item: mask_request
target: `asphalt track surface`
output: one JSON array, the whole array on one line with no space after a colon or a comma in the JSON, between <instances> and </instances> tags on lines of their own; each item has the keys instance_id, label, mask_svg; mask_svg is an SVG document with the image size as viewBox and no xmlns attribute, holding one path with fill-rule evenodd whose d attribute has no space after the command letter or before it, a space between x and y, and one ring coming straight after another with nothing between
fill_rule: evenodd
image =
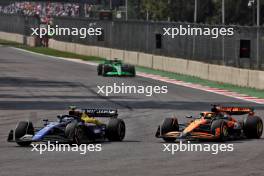
<instances>
[{"instance_id":1,"label":"asphalt track surface","mask_svg":"<svg viewBox=\"0 0 264 176\"><path fill-rule=\"evenodd\" d=\"M258 114L264 118L264 105L259 105L215 94L179 86L168 84L153 80L139 77L133 78L110 78L98 77L96 73L96 67L32 54L1 46L0 51L0 176L58 175L69 176L89 175L93 176L110 175L130 176L141 175L194 175L198 176L215 175L230 175L253 176L264 175L264 157L263 139L257 140L233 141L234 147L234 152L222 152L216 155L206 152L178 152L173 155L167 152L163 152L163 141L154 137L157 126L165 117L171 117L174 113L182 122L186 121L184 115L194 115L209 109L210 104L247 105L255 107ZM14 128L18 120L30 119L35 123L40 123L43 118L55 119L56 115L65 113L69 105L91 108L117 108L121 117L125 120L127 127L127 133L124 142L117 142L113 143L107 142L102 144L102 152L89 152L83 156L76 152L47 152L41 155L37 152L32 152L30 148L22 148L13 143L7 143L6 139L9 129ZM168 94L155 95L148 97L141 95L112 95L107 97L97 94L97 85L109 85L124 83L128 85L159 86L168 85Z\"/></svg>"}]
</instances>

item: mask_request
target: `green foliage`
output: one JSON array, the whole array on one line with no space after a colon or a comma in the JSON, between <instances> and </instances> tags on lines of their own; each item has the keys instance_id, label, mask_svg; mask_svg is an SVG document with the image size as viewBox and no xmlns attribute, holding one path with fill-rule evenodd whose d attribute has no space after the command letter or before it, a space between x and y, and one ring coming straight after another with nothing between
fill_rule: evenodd
<instances>
[{"instance_id":1,"label":"green foliage","mask_svg":"<svg viewBox=\"0 0 264 176\"><path fill-rule=\"evenodd\" d=\"M144 12L147 13L148 11L150 19L155 20L166 20L169 18L174 21L184 21L193 22L194 12L194 0L162 0L158 1L152 0L143 0L142 4ZM214 6L214 4L212 0L200 0L198 3L198 10L204 13L200 13L198 17L198 21L204 22L212 16L214 11L215 11Z\"/></svg>"},{"instance_id":2,"label":"green foliage","mask_svg":"<svg viewBox=\"0 0 264 176\"><path fill-rule=\"evenodd\" d=\"M140 0L128 0L128 15L129 19L140 19L144 14L141 13L141 5Z\"/></svg>"},{"instance_id":3,"label":"green foliage","mask_svg":"<svg viewBox=\"0 0 264 176\"><path fill-rule=\"evenodd\" d=\"M144 12L149 14L149 19L154 20L163 20L167 18L168 18L169 10L168 11L169 6L168 2L170 1L166 0L158 0L160 1L152 0L143 0L143 4L142 4Z\"/></svg>"},{"instance_id":4,"label":"green foliage","mask_svg":"<svg viewBox=\"0 0 264 176\"><path fill-rule=\"evenodd\" d=\"M150 20L167 20L168 18L174 21L193 22L194 16L194 4L195 0L158 0L160 1L152 0L141 0L141 10L142 14L141 19L146 19L146 15L148 12ZM230 24L251 25L253 24L253 12L254 12L253 8L255 8L255 19L256 17L256 4L252 7L248 7L248 0L225 0L225 4L226 24ZM222 12L222 0L198 0L198 10L197 21L201 23L217 24L221 24ZM264 24L264 1L260 0L261 4L261 12L260 16L261 24Z\"/></svg>"}]
</instances>

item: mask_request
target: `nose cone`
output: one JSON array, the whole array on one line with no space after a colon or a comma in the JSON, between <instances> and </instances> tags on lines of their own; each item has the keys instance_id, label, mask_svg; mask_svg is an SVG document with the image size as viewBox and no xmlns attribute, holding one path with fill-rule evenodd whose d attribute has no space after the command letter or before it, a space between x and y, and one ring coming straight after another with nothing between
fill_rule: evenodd
<instances>
[{"instance_id":1,"label":"nose cone","mask_svg":"<svg viewBox=\"0 0 264 176\"><path fill-rule=\"evenodd\" d=\"M57 122L52 122L50 123L35 134L32 139L34 141L41 141L48 132L59 125L59 123Z\"/></svg>"},{"instance_id":2,"label":"nose cone","mask_svg":"<svg viewBox=\"0 0 264 176\"><path fill-rule=\"evenodd\" d=\"M44 135L38 134L37 132L37 134L33 136L32 140L35 141L39 141L43 139Z\"/></svg>"}]
</instances>

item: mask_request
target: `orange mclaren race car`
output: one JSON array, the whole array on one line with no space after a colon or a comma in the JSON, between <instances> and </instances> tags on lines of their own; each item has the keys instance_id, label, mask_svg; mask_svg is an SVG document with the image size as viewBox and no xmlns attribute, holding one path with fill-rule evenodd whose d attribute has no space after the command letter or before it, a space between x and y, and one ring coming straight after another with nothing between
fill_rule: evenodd
<instances>
[{"instance_id":1,"label":"orange mclaren race car","mask_svg":"<svg viewBox=\"0 0 264 176\"><path fill-rule=\"evenodd\" d=\"M263 123L261 118L255 115L254 109L245 107L222 107L214 104L210 112L202 112L199 118L187 117L192 119L187 123L183 124L179 124L177 118L166 118L163 122L158 128L156 135L157 138L163 138L167 142L172 142L177 139L194 140L212 140L223 141L233 139L254 138L258 139L262 136L263 128ZM239 121L232 116L237 115L247 115L243 120Z\"/></svg>"}]
</instances>

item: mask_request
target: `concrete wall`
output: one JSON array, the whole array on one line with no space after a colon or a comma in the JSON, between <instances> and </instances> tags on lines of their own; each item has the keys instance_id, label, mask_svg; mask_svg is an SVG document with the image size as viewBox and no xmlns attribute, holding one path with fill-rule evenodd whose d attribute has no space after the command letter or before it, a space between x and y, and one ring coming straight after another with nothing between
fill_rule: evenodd
<instances>
[{"instance_id":1,"label":"concrete wall","mask_svg":"<svg viewBox=\"0 0 264 176\"><path fill-rule=\"evenodd\" d=\"M229 67L225 66L209 64L200 62L177 58L153 55L139 52L130 51L113 49L109 48L90 46L50 40L50 47L58 50L72 52L83 55L89 55L112 59L117 58L124 60L124 62L136 65L154 69L187 75L198 77L204 79L215 81L223 83L227 83L240 86L260 89L264 89L264 71L259 71Z\"/></svg>"},{"instance_id":2,"label":"concrete wall","mask_svg":"<svg viewBox=\"0 0 264 176\"><path fill-rule=\"evenodd\" d=\"M88 40L84 40L77 37L54 36L56 40L68 42L74 42L92 46L100 46L108 48L113 48L121 50L135 51L149 54L158 53L163 56L187 59L191 58L199 62L204 62L212 64L220 64L240 68L261 68L264 72L264 50L262 49L264 45L264 32L263 27L260 27L259 34L259 62L257 62L257 49L256 45L257 31L257 27L239 26L230 26L234 28L234 35L226 37L223 44L222 36L212 40L212 36L195 37L195 41L192 36L184 36L179 35L174 38L166 36L161 36L162 44L162 48L156 48L156 34L163 34L163 28L168 28L175 27L180 28L180 26L187 27L187 26L199 28L220 28L228 26L201 24L193 24L181 22L135 21L113 21L103 20L87 19L63 17L54 17L53 24L63 27L73 27L81 28L90 24L95 24L104 28L104 34L102 38L102 41L97 39L97 37L92 37ZM251 40L250 58L245 58L243 59L239 58L240 40ZM223 48L225 52L225 56L223 59Z\"/></svg>"},{"instance_id":3,"label":"concrete wall","mask_svg":"<svg viewBox=\"0 0 264 176\"><path fill-rule=\"evenodd\" d=\"M28 46L35 47L36 45L36 41L34 37L30 36L31 37L26 37L26 43Z\"/></svg>"},{"instance_id":4,"label":"concrete wall","mask_svg":"<svg viewBox=\"0 0 264 176\"><path fill-rule=\"evenodd\" d=\"M13 42L22 43L20 44L24 43L24 36L20 34L10 33L4 32L0 32L0 39L5 40L11 41Z\"/></svg>"},{"instance_id":5,"label":"concrete wall","mask_svg":"<svg viewBox=\"0 0 264 176\"><path fill-rule=\"evenodd\" d=\"M117 58L124 59L125 55L124 57L124 51L122 50L115 49L111 49L111 53L110 57L105 57L108 58L114 59Z\"/></svg>"},{"instance_id":6,"label":"concrete wall","mask_svg":"<svg viewBox=\"0 0 264 176\"><path fill-rule=\"evenodd\" d=\"M244 69L230 67L210 64L194 61L184 59L161 56L130 51L122 50L93 46L58 41L51 39L49 43L50 48L62 51L70 52L82 55L103 57L104 58L111 58L109 59L118 58L124 60L124 62L136 65L154 69L176 73L198 77L204 79L246 87L248 87L260 89L264 89L264 71L260 71ZM0 32L0 39L7 40L19 43L25 43L31 46L35 46L35 39L32 37L25 37L19 34Z\"/></svg>"},{"instance_id":7,"label":"concrete wall","mask_svg":"<svg viewBox=\"0 0 264 176\"><path fill-rule=\"evenodd\" d=\"M153 68L153 55L149 54L142 53L138 53L138 61L137 65L138 65L149 68Z\"/></svg>"},{"instance_id":8,"label":"concrete wall","mask_svg":"<svg viewBox=\"0 0 264 176\"><path fill-rule=\"evenodd\" d=\"M26 36L19 34L5 32L1 32L0 30L0 39L4 40L18 43L23 44L25 44L32 47L36 46L36 41L34 37L30 36Z\"/></svg>"}]
</instances>

